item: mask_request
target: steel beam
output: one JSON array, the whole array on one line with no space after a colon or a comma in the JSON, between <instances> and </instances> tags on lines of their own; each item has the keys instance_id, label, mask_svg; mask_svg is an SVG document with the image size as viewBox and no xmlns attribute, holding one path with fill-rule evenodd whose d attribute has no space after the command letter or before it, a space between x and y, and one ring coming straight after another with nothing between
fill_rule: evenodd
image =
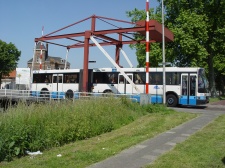
<instances>
[{"instance_id":1,"label":"steel beam","mask_svg":"<svg viewBox=\"0 0 225 168\"><path fill-rule=\"evenodd\" d=\"M83 81L82 88L82 92L87 92L88 90L88 69L89 53L89 42L91 34L91 31L86 31L85 33L85 37L84 42L85 40L84 49L84 55L83 70Z\"/></svg>"}]
</instances>

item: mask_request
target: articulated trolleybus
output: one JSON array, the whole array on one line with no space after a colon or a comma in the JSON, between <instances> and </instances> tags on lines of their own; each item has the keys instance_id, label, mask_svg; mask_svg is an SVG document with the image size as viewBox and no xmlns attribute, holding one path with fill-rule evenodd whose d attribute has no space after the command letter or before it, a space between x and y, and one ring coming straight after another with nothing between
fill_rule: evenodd
<instances>
[{"instance_id":1,"label":"articulated trolleybus","mask_svg":"<svg viewBox=\"0 0 225 168\"><path fill-rule=\"evenodd\" d=\"M165 67L166 77L166 100L167 106L174 107L178 105L199 105L208 103L210 95L209 90L209 85L203 68L189 68L169 67ZM109 93L130 95L138 101L140 101L140 94L145 93L146 77L145 68L121 68L120 71L114 68L97 68L88 70L88 92L97 93ZM45 70L33 71L33 81L31 85L32 95L37 96L49 95L52 99L57 98L77 98L78 93L82 91L82 79L83 69L67 69L65 70ZM149 85L150 103L163 103L163 68L149 68ZM120 73L122 69L123 73Z\"/></svg>"}]
</instances>

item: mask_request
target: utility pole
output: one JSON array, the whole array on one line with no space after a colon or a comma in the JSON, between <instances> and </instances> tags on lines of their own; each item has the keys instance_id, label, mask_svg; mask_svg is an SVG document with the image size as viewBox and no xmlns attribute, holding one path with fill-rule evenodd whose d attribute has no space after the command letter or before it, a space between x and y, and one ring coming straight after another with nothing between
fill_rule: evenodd
<instances>
[{"instance_id":1,"label":"utility pole","mask_svg":"<svg viewBox=\"0 0 225 168\"><path fill-rule=\"evenodd\" d=\"M146 94L149 94L149 0L146 0Z\"/></svg>"},{"instance_id":2,"label":"utility pole","mask_svg":"<svg viewBox=\"0 0 225 168\"><path fill-rule=\"evenodd\" d=\"M165 60L165 37L164 33L165 35L164 28L164 5L163 0L162 1L162 51L163 61L162 60L163 67L163 104L166 104L166 80L165 65L166 67L165 63L166 65Z\"/></svg>"}]
</instances>

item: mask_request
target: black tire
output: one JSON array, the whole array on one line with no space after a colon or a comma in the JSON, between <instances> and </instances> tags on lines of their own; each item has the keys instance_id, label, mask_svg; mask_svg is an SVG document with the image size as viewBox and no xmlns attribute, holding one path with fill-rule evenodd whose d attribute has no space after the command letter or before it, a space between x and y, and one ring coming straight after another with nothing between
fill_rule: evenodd
<instances>
[{"instance_id":1,"label":"black tire","mask_svg":"<svg viewBox=\"0 0 225 168\"><path fill-rule=\"evenodd\" d=\"M50 94L48 90L42 90L40 94L40 97L48 99L49 97L50 99Z\"/></svg>"},{"instance_id":2,"label":"black tire","mask_svg":"<svg viewBox=\"0 0 225 168\"><path fill-rule=\"evenodd\" d=\"M74 94L72 90L68 90L65 94L65 97L68 99L72 99L74 96Z\"/></svg>"},{"instance_id":3,"label":"black tire","mask_svg":"<svg viewBox=\"0 0 225 168\"><path fill-rule=\"evenodd\" d=\"M178 100L176 96L172 94L168 94L170 95L167 95L166 99L167 97L166 101L167 99L167 106L170 107L176 107L178 104Z\"/></svg>"},{"instance_id":4,"label":"black tire","mask_svg":"<svg viewBox=\"0 0 225 168\"><path fill-rule=\"evenodd\" d=\"M113 93L112 90L106 90L102 93Z\"/></svg>"},{"instance_id":5,"label":"black tire","mask_svg":"<svg viewBox=\"0 0 225 168\"><path fill-rule=\"evenodd\" d=\"M103 93L103 97L111 97L113 94L112 90L105 90Z\"/></svg>"}]
</instances>

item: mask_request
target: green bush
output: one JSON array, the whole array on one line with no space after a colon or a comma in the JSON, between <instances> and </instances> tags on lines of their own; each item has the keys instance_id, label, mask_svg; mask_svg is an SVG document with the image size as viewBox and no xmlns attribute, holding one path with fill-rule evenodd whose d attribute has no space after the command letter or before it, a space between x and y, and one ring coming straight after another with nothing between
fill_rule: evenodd
<instances>
[{"instance_id":1,"label":"green bush","mask_svg":"<svg viewBox=\"0 0 225 168\"><path fill-rule=\"evenodd\" d=\"M32 104L28 106L22 103L18 104L17 108L9 108L7 112L0 114L0 161L6 160L11 161L15 156L20 157L26 155L26 150L33 151L44 150L63 145L67 143L85 139L119 128L124 125L126 125L143 115L154 112L159 112L161 107L159 106L148 105L142 106L136 103L132 103L129 99L124 98L118 99L107 97L108 98L101 99L85 100L54 102L43 104Z\"/></svg>"}]
</instances>

